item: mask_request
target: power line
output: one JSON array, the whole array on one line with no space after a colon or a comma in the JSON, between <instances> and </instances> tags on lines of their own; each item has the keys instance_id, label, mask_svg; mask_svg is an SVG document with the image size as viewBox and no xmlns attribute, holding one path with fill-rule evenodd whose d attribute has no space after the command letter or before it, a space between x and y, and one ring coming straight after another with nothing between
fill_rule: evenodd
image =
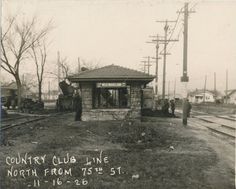
<instances>
[{"instance_id":1,"label":"power line","mask_svg":"<svg viewBox=\"0 0 236 189\"><path fill-rule=\"evenodd\" d=\"M176 12L178 13L175 24L170 35L169 40L171 39L179 22L179 17L180 19L181 12L183 8L183 7L180 9L181 10ZM161 51L161 54L164 50L164 47ZM167 42L167 44L168 44L168 43Z\"/></svg>"},{"instance_id":2,"label":"power line","mask_svg":"<svg viewBox=\"0 0 236 189\"><path fill-rule=\"evenodd\" d=\"M165 23L164 30L165 34L164 38L163 42L164 40L164 45L163 60L163 78L162 93L162 99L165 99L165 90L166 74L166 55L170 54L166 52L167 48L167 44L170 42L179 41L175 39L167 39L167 34L169 27L168 23L171 22L175 22L177 21L172 21L166 20L164 21L156 21L159 22L163 22Z\"/></svg>"},{"instance_id":3,"label":"power line","mask_svg":"<svg viewBox=\"0 0 236 189\"><path fill-rule=\"evenodd\" d=\"M199 3L200 2L196 2L190 9L190 10L196 7Z\"/></svg>"},{"instance_id":4,"label":"power line","mask_svg":"<svg viewBox=\"0 0 236 189\"><path fill-rule=\"evenodd\" d=\"M180 39L180 35L183 30L183 26L182 26L179 31L177 37L178 41ZM176 43L172 43L168 49L167 52L169 52L173 47Z\"/></svg>"},{"instance_id":5,"label":"power line","mask_svg":"<svg viewBox=\"0 0 236 189\"><path fill-rule=\"evenodd\" d=\"M180 12L181 10L182 12L183 6L178 13L178 15L176 21L176 22L173 29L172 28L172 32L169 38L170 39L171 39L173 34L175 30L177 25L179 22L178 23L180 16L181 12Z\"/></svg>"}]
</instances>

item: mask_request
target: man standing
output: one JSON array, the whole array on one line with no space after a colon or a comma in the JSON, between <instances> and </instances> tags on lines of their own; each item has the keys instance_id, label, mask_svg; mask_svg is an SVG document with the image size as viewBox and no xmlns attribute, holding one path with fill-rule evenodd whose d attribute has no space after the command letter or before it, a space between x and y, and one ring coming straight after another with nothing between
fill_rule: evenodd
<instances>
[{"instance_id":1,"label":"man standing","mask_svg":"<svg viewBox=\"0 0 236 189\"><path fill-rule=\"evenodd\" d=\"M163 106L162 107L162 111L165 116L169 116L169 104L168 99L164 99Z\"/></svg>"},{"instance_id":2,"label":"man standing","mask_svg":"<svg viewBox=\"0 0 236 189\"><path fill-rule=\"evenodd\" d=\"M192 108L192 106L187 98L187 117L190 117L190 113Z\"/></svg>"},{"instance_id":3,"label":"man standing","mask_svg":"<svg viewBox=\"0 0 236 189\"><path fill-rule=\"evenodd\" d=\"M171 100L170 103L172 116L174 117L175 115L175 104L174 100Z\"/></svg>"},{"instance_id":4,"label":"man standing","mask_svg":"<svg viewBox=\"0 0 236 189\"><path fill-rule=\"evenodd\" d=\"M188 99L186 99L183 104L183 124L186 125L187 125L187 118L190 117L190 112L192 107Z\"/></svg>"},{"instance_id":5,"label":"man standing","mask_svg":"<svg viewBox=\"0 0 236 189\"><path fill-rule=\"evenodd\" d=\"M74 97L74 106L76 113L75 117L75 121L81 121L82 109L82 99L77 91Z\"/></svg>"}]
</instances>

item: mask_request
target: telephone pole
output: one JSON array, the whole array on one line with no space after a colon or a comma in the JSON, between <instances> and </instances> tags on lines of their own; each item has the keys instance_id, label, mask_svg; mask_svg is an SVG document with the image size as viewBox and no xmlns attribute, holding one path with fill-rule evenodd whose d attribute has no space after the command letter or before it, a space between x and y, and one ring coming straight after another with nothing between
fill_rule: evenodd
<instances>
[{"instance_id":1,"label":"telephone pole","mask_svg":"<svg viewBox=\"0 0 236 189\"><path fill-rule=\"evenodd\" d=\"M148 74L150 74L150 70L151 64L153 61L150 61L150 58L152 57L148 56L147 57L143 57L143 58L147 58L147 61L140 61L144 63L144 73L146 70L146 68L147 66Z\"/></svg>"},{"instance_id":2,"label":"telephone pole","mask_svg":"<svg viewBox=\"0 0 236 189\"><path fill-rule=\"evenodd\" d=\"M57 55L57 60L58 72L57 76L58 82L58 94L60 91L60 85L59 87L60 79L60 75L61 71L60 68L61 70L60 66L61 68L60 61L60 53L58 50Z\"/></svg>"},{"instance_id":3,"label":"telephone pole","mask_svg":"<svg viewBox=\"0 0 236 189\"><path fill-rule=\"evenodd\" d=\"M207 74L205 77L204 88L204 90L203 103L205 103L206 92L206 88L207 78Z\"/></svg>"},{"instance_id":4,"label":"telephone pole","mask_svg":"<svg viewBox=\"0 0 236 189\"><path fill-rule=\"evenodd\" d=\"M214 91L216 95L216 72L214 72Z\"/></svg>"},{"instance_id":5,"label":"telephone pole","mask_svg":"<svg viewBox=\"0 0 236 189\"><path fill-rule=\"evenodd\" d=\"M168 81L168 100L170 96L170 81Z\"/></svg>"},{"instance_id":6,"label":"telephone pole","mask_svg":"<svg viewBox=\"0 0 236 189\"><path fill-rule=\"evenodd\" d=\"M79 56L78 58L78 73L80 73L81 69L80 60Z\"/></svg>"},{"instance_id":7,"label":"telephone pole","mask_svg":"<svg viewBox=\"0 0 236 189\"><path fill-rule=\"evenodd\" d=\"M50 100L51 96L50 81L49 79L48 86L48 100Z\"/></svg>"},{"instance_id":8,"label":"telephone pole","mask_svg":"<svg viewBox=\"0 0 236 189\"><path fill-rule=\"evenodd\" d=\"M188 106L187 99L187 84L189 80L189 78L187 72L187 59L188 41L188 19L189 13L193 13L195 11L189 11L188 8L188 3L185 3L184 6L184 11L180 11L180 13L184 13L184 29L183 36L184 34L183 41L183 74L181 78L181 82L183 83L184 87L184 91L183 106L183 115L182 120L184 125L187 125Z\"/></svg>"},{"instance_id":9,"label":"telephone pole","mask_svg":"<svg viewBox=\"0 0 236 189\"><path fill-rule=\"evenodd\" d=\"M165 91L166 75L166 55L168 55L167 51L166 53L167 48L167 44L170 42L179 41L177 40L167 39L167 34L169 27L168 23L171 22L175 22L177 21L172 21L167 20L163 21L156 21L159 22L163 22L165 23L164 30L165 35L164 36L164 47L163 51L164 49L163 56L163 77L162 92L162 98L164 101L165 97Z\"/></svg>"},{"instance_id":10,"label":"telephone pole","mask_svg":"<svg viewBox=\"0 0 236 189\"><path fill-rule=\"evenodd\" d=\"M226 105L228 102L228 70L226 70L226 92L225 90L226 98Z\"/></svg>"},{"instance_id":11,"label":"telephone pole","mask_svg":"<svg viewBox=\"0 0 236 189\"><path fill-rule=\"evenodd\" d=\"M214 95L215 101L217 96L216 83L216 72L214 72Z\"/></svg>"},{"instance_id":12,"label":"telephone pole","mask_svg":"<svg viewBox=\"0 0 236 189\"><path fill-rule=\"evenodd\" d=\"M196 11L192 11L188 10L188 3L185 3L184 7L184 11L179 13L184 13L184 29L183 36L184 34L183 47L183 74L181 78L181 82L188 82L189 80L189 78L187 72L187 59L188 43L188 21L189 13L193 13Z\"/></svg>"},{"instance_id":13,"label":"telephone pole","mask_svg":"<svg viewBox=\"0 0 236 189\"><path fill-rule=\"evenodd\" d=\"M174 99L175 101L176 91L176 80L175 78L174 85Z\"/></svg>"},{"instance_id":14,"label":"telephone pole","mask_svg":"<svg viewBox=\"0 0 236 189\"><path fill-rule=\"evenodd\" d=\"M154 59L156 60L156 64L155 75L156 76L155 81L155 95L158 95L158 73L159 69L158 66L159 68L158 64L158 60L162 58L159 57L159 43L160 43L164 40L161 40L159 35L158 34L155 36L148 36L156 39L151 40L153 41L151 42L146 42L148 43L152 43L156 44L156 57Z\"/></svg>"}]
</instances>

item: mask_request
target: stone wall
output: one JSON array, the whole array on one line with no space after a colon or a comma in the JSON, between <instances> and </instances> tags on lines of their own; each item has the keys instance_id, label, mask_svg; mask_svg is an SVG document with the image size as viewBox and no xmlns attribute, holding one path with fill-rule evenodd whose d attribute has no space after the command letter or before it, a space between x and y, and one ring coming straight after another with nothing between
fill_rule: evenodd
<instances>
[{"instance_id":1,"label":"stone wall","mask_svg":"<svg viewBox=\"0 0 236 189\"><path fill-rule=\"evenodd\" d=\"M122 120L126 118L127 119L140 119L141 115L141 86L142 85L133 83L131 84L130 95L130 108L124 109L93 109L92 105L93 101L92 99L93 89L93 84L88 83L85 83L81 84L82 105L83 110L82 111L82 120L85 121L93 121L114 120Z\"/></svg>"},{"instance_id":2,"label":"stone wall","mask_svg":"<svg viewBox=\"0 0 236 189\"><path fill-rule=\"evenodd\" d=\"M131 114L130 118L131 117L134 119L140 119L141 115L141 85L138 83L132 83L131 86L131 108L130 106L131 110Z\"/></svg>"},{"instance_id":3,"label":"stone wall","mask_svg":"<svg viewBox=\"0 0 236 189\"><path fill-rule=\"evenodd\" d=\"M92 94L93 84L91 83L82 83L81 85L81 89L82 105L82 111L85 112L92 109Z\"/></svg>"},{"instance_id":4,"label":"stone wall","mask_svg":"<svg viewBox=\"0 0 236 189\"><path fill-rule=\"evenodd\" d=\"M92 109L89 111L84 111L82 115L82 120L85 121L97 121L114 120L124 120L127 116L128 112L129 114L130 109Z\"/></svg>"}]
</instances>

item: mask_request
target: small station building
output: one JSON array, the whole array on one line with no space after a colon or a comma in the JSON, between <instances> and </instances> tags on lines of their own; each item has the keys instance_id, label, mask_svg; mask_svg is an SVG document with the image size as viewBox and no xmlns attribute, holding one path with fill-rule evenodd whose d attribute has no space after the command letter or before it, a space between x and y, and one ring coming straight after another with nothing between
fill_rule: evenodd
<instances>
[{"instance_id":1,"label":"small station building","mask_svg":"<svg viewBox=\"0 0 236 189\"><path fill-rule=\"evenodd\" d=\"M77 84L80 90L82 101L82 120L85 121L113 120L121 120L126 118L133 119L138 119L141 117L142 101L142 89L144 89L148 83L154 79L154 76L138 71L115 65L107 66L92 70L87 70L75 75L68 77L69 81Z\"/></svg>"}]
</instances>

